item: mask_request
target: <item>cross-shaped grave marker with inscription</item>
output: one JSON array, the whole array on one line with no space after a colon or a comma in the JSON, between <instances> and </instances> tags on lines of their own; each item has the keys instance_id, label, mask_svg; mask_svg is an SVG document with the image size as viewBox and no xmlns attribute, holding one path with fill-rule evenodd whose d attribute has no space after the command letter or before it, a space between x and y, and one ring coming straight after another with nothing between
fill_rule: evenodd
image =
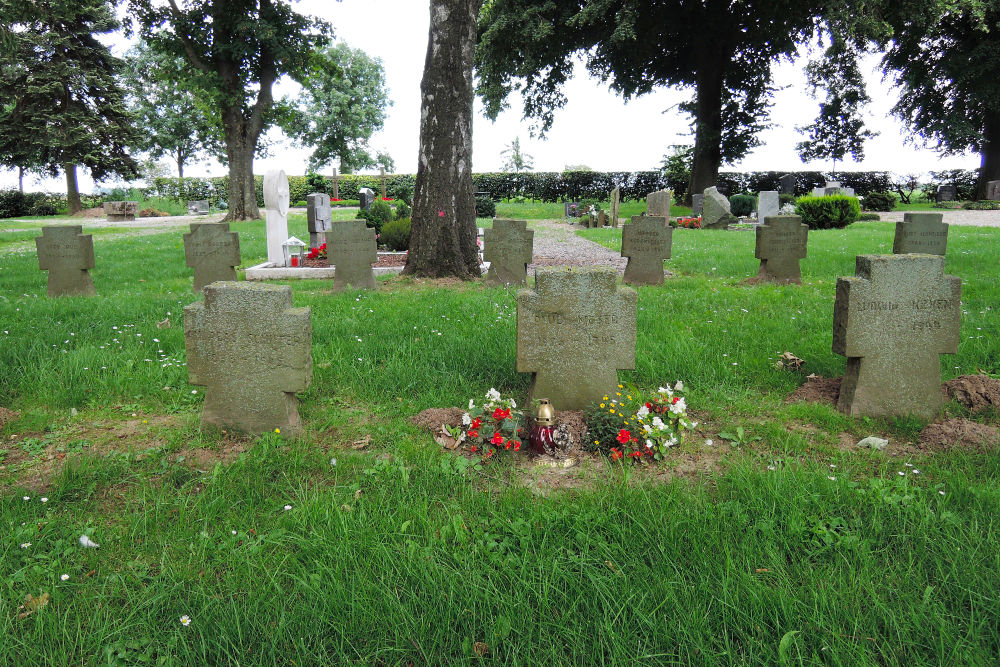
<instances>
[{"instance_id":1,"label":"cross-shaped grave marker with inscription","mask_svg":"<svg viewBox=\"0 0 1000 667\"><path fill-rule=\"evenodd\" d=\"M800 260L807 256L808 226L802 223L800 215L768 216L764 223L755 229L756 237L755 257L761 261L758 276L760 280L801 284Z\"/></svg>"},{"instance_id":2,"label":"cross-shaped grave marker with inscription","mask_svg":"<svg viewBox=\"0 0 1000 667\"><path fill-rule=\"evenodd\" d=\"M490 262L490 267L484 278L484 283L491 286L504 285L525 285L527 268L533 257L533 239L534 231L527 229L527 222L522 220L495 219L492 228L484 230L484 260Z\"/></svg>"},{"instance_id":3,"label":"cross-shaped grave marker with inscription","mask_svg":"<svg viewBox=\"0 0 1000 667\"><path fill-rule=\"evenodd\" d=\"M632 288L618 288L616 270L609 268L569 268L543 267L536 269L535 290L520 290L517 300L517 371L534 373L527 398L549 398L556 410L581 410L615 389L618 382L617 370L635 368L637 295Z\"/></svg>"},{"instance_id":4,"label":"cross-shaped grave marker with inscription","mask_svg":"<svg viewBox=\"0 0 1000 667\"><path fill-rule=\"evenodd\" d=\"M235 267L241 265L241 256L238 233L229 231L229 223L192 223L190 233L184 235L183 239L187 266L194 269L193 292L201 292L204 286L217 281L236 281L237 277Z\"/></svg>"},{"instance_id":5,"label":"cross-shaped grave marker with inscription","mask_svg":"<svg viewBox=\"0 0 1000 667\"><path fill-rule=\"evenodd\" d=\"M326 233L327 252L330 264L335 265L334 290L341 291L349 285L357 289L376 289L376 282L372 268L372 264L378 261L375 229L366 226L364 220L351 220L333 224L330 231Z\"/></svg>"},{"instance_id":6,"label":"cross-shaped grave marker with inscription","mask_svg":"<svg viewBox=\"0 0 1000 667\"><path fill-rule=\"evenodd\" d=\"M621 255L628 258L623 278L624 283L639 285L658 285L664 282L663 260L670 258L672 245L672 230L667 223L667 218L654 216L632 216L631 223L622 227L622 246Z\"/></svg>"},{"instance_id":7,"label":"cross-shaped grave marker with inscription","mask_svg":"<svg viewBox=\"0 0 1000 667\"><path fill-rule=\"evenodd\" d=\"M324 234L331 229L332 213L330 197L323 193L314 193L307 196L307 226L310 236L309 246L317 249L324 241Z\"/></svg>"},{"instance_id":8,"label":"cross-shaped grave marker with inscription","mask_svg":"<svg viewBox=\"0 0 1000 667\"><path fill-rule=\"evenodd\" d=\"M42 271L48 271L47 291L48 297L71 296L91 296L96 293L91 276L87 271L95 266L95 259L92 235L82 235L82 225L72 226L51 226L43 227L41 236L35 238L39 267Z\"/></svg>"},{"instance_id":9,"label":"cross-shaped grave marker with inscription","mask_svg":"<svg viewBox=\"0 0 1000 667\"><path fill-rule=\"evenodd\" d=\"M202 414L202 424L254 433L270 432L277 428L284 432L296 433L301 430L296 393L305 391L310 384L312 372L311 343L311 313L309 308L293 308L291 287L256 283L217 282L204 287L204 301L189 305L184 310L185 339L190 384L207 386Z\"/></svg>"},{"instance_id":10,"label":"cross-shaped grave marker with inscription","mask_svg":"<svg viewBox=\"0 0 1000 667\"><path fill-rule=\"evenodd\" d=\"M840 411L853 415L878 416L917 416L932 418L938 414L944 401L942 392L939 354L956 354L959 340L961 287L961 278L944 274L944 257L924 254L862 255L856 258L856 277L838 277L834 314L833 351L848 358L838 402Z\"/></svg>"},{"instance_id":11,"label":"cross-shaped grave marker with inscription","mask_svg":"<svg viewBox=\"0 0 1000 667\"><path fill-rule=\"evenodd\" d=\"M943 222L943 214L937 213L918 213L908 212L904 214L904 220L896 224L893 250L894 254L922 253L945 256L946 252L949 225Z\"/></svg>"}]
</instances>

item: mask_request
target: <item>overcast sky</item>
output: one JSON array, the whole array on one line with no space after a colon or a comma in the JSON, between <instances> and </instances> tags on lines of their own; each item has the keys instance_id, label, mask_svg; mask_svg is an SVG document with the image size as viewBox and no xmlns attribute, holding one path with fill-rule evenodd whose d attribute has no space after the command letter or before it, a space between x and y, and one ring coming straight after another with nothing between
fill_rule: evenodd
<instances>
[{"instance_id":1,"label":"overcast sky","mask_svg":"<svg viewBox=\"0 0 1000 667\"><path fill-rule=\"evenodd\" d=\"M568 104L556 113L554 126L545 141L529 137L529 124L521 119L521 99L511 99L511 107L494 123L483 117L477 100L474 130L474 171L500 170L502 149L519 136L523 152L533 155L537 171L560 171L567 165L586 165L596 170L647 170L657 168L670 144L691 142L687 117L676 111L676 105L690 97L690 91L661 90L625 103L580 66L566 88ZM301 0L295 4L297 11L322 17L333 24L337 38L382 60L392 103L384 130L374 137L373 146L392 155L399 173L415 173L418 149L420 95L419 90L427 42L428 4L423 0ZM942 158L933 150L907 142L909 134L889 113L899 94L881 75L877 58L872 57L864 65L873 102L868 111L868 126L881 134L866 145L866 159L860 163L846 162L837 169L865 169L917 173L949 168L976 168L979 164L978 154ZM775 83L783 89L776 95L771 116L774 127L762 135L763 145L731 169L744 170L829 170L829 162L801 163L793 147L803 138L794 128L811 122L818 110L818 101L809 98L802 69L807 59L805 55L794 62L775 66ZM275 146L271 157L255 161L256 174L278 166L290 174L303 174L309 151L295 148L287 140ZM186 167L186 175L223 175L227 171L221 164L208 162ZM64 180L27 177L26 188L64 191ZM275 87L276 96L296 94L297 84L284 80ZM0 172L0 187L16 186L16 172ZM92 180L81 170L80 185L83 192L92 191ZM129 46L123 38L114 41L114 51L120 55Z\"/></svg>"}]
</instances>

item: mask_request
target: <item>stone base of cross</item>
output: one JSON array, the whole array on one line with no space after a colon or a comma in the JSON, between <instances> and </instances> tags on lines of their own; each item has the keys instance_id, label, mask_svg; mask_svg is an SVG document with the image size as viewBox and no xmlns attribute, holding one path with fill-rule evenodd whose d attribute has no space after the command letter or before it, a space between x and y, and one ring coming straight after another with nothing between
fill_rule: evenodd
<instances>
[{"instance_id":1,"label":"stone base of cross","mask_svg":"<svg viewBox=\"0 0 1000 667\"><path fill-rule=\"evenodd\" d=\"M622 232L622 246L621 255L628 259L622 282L635 285L659 285L664 283L663 261L671 257L672 241L672 229L667 222L667 217L647 216L632 216L630 224L624 226Z\"/></svg>"},{"instance_id":2,"label":"stone base of cross","mask_svg":"<svg viewBox=\"0 0 1000 667\"><path fill-rule=\"evenodd\" d=\"M210 283L220 281L238 281L235 267L241 264L239 237L237 233L229 231L229 223L191 223L191 232L183 236L185 255L187 266L194 270L193 291L197 293Z\"/></svg>"},{"instance_id":3,"label":"stone base of cross","mask_svg":"<svg viewBox=\"0 0 1000 667\"><path fill-rule=\"evenodd\" d=\"M42 228L42 236L35 238L39 267L42 271L48 271L47 291L48 297L73 296L92 296L96 294L92 278L88 271L95 266L95 255L92 235L83 235L81 224L71 226L51 226Z\"/></svg>"},{"instance_id":4,"label":"stone base of cross","mask_svg":"<svg viewBox=\"0 0 1000 667\"><path fill-rule=\"evenodd\" d=\"M375 229L366 226L364 220L351 220L332 224L325 236L329 263L335 266L333 291L341 291L349 286L358 289L377 289L372 264L378 261Z\"/></svg>"},{"instance_id":5,"label":"stone base of cross","mask_svg":"<svg viewBox=\"0 0 1000 667\"><path fill-rule=\"evenodd\" d=\"M758 226L755 231L756 235L755 256L760 262L758 278L763 281L801 284L800 260L807 256L808 226L801 222L801 217L793 215L767 217L765 223Z\"/></svg>"},{"instance_id":6,"label":"stone base of cross","mask_svg":"<svg viewBox=\"0 0 1000 667\"><path fill-rule=\"evenodd\" d=\"M522 220L494 219L492 228L484 229L484 249L483 254L484 260L490 262L490 267L484 278L484 283L489 286L510 285L526 285L527 265L533 260L533 240L534 230L527 230L527 222Z\"/></svg>"}]
</instances>

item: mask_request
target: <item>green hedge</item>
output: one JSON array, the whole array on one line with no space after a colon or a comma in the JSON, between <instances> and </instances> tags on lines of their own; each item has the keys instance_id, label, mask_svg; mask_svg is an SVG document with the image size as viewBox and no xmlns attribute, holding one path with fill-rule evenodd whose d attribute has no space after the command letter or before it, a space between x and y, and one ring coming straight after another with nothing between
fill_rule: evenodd
<instances>
[{"instance_id":1,"label":"green hedge","mask_svg":"<svg viewBox=\"0 0 1000 667\"><path fill-rule=\"evenodd\" d=\"M796 204L796 213L810 229L823 229L842 228L856 221L860 213L860 204L857 198L844 195L831 195L827 196L817 197L810 196L799 198Z\"/></svg>"},{"instance_id":2,"label":"green hedge","mask_svg":"<svg viewBox=\"0 0 1000 667\"><path fill-rule=\"evenodd\" d=\"M896 200L895 196L888 192L872 192L863 197L863 209L870 211L876 211L887 212L891 211L895 208Z\"/></svg>"},{"instance_id":3,"label":"green hedge","mask_svg":"<svg viewBox=\"0 0 1000 667\"><path fill-rule=\"evenodd\" d=\"M408 251L410 242L411 226L411 220L408 218L402 218L386 223L378 240L392 251Z\"/></svg>"}]
</instances>

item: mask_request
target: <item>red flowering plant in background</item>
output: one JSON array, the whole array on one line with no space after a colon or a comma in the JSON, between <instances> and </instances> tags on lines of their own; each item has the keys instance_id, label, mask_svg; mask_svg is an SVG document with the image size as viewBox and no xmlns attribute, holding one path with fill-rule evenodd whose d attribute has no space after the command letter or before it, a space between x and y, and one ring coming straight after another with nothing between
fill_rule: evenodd
<instances>
[{"instance_id":1,"label":"red flowering plant in background","mask_svg":"<svg viewBox=\"0 0 1000 667\"><path fill-rule=\"evenodd\" d=\"M524 416L513 398L504 398L495 388L491 388L485 397L485 401L477 405L474 399L470 399L467 413L463 414L461 427L448 429L450 434L471 453L480 455L487 459L491 458L502 452L520 452L523 446L522 440Z\"/></svg>"},{"instance_id":2,"label":"red flowering plant in background","mask_svg":"<svg viewBox=\"0 0 1000 667\"><path fill-rule=\"evenodd\" d=\"M327 245L325 242L317 248L311 248L307 254L307 259L315 260L316 259L327 259Z\"/></svg>"},{"instance_id":3,"label":"red flowering plant in background","mask_svg":"<svg viewBox=\"0 0 1000 667\"><path fill-rule=\"evenodd\" d=\"M697 229L701 228L701 215L696 217L681 217L671 222L671 226L692 229Z\"/></svg>"}]
</instances>

